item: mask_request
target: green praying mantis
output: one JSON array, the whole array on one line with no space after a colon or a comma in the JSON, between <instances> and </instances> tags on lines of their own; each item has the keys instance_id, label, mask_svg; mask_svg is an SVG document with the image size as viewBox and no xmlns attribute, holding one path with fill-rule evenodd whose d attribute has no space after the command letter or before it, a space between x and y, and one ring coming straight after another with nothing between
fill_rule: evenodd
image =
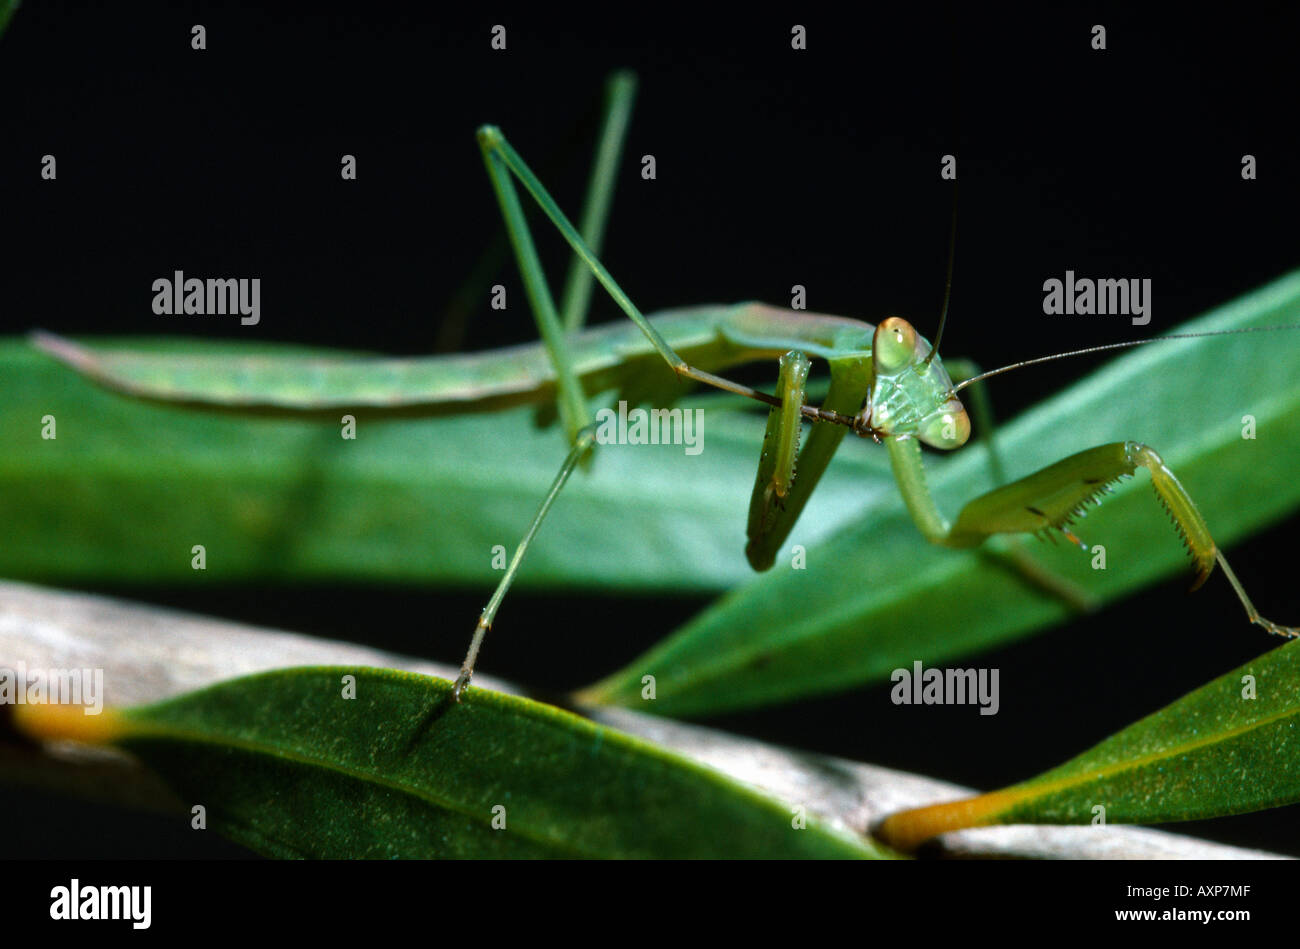
<instances>
[{"instance_id":1,"label":"green praying mantis","mask_svg":"<svg viewBox=\"0 0 1300 949\"><path fill-rule=\"evenodd\" d=\"M996 487L972 500L950 521L927 489L921 445L950 452L965 445L972 435L971 415L957 394L971 386L972 412L984 432L992 420L982 383L992 376L1047 360L1201 334L1183 334L1055 354L984 372L970 362L938 358L951 282L950 246L948 288L933 345L903 318L890 317L874 326L859 320L750 303L642 314L597 257L634 90L633 77L622 73L611 80L606 116L580 229L572 224L498 127L480 127L477 138L541 338L540 342L496 351L422 358L355 360L165 356L131 351L98 352L49 334L35 333L35 345L112 390L147 399L236 409L318 413L333 410L384 412L454 412L553 402L568 439L569 451L478 620L453 693L458 701L469 686L484 639L547 514L575 469L591 456L599 439L590 404L594 397L617 388L638 403L667 399L689 384L702 384L764 404L769 410L748 517L746 555L754 570L769 570L840 444L848 433L885 445L899 492L919 532L933 544L956 548L975 547L994 535L1058 533L1086 549L1069 525L1116 482L1144 469L1193 560L1196 589L1219 565L1252 621L1279 637L1295 638L1300 630L1261 617L1222 554L1190 495L1152 447L1126 440L1090 448L1007 484L995 450L988 444ZM558 307L538 258L515 182L534 200L576 254ZM778 359L778 381L773 395L718 374L747 362ZM630 321L582 328L594 281L600 282ZM1017 547L1009 556L1012 568L1067 600L1076 596L1070 583L1052 575ZM827 363L830 384L820 405L809 404L809 372L814 357Z\"/></svg>"}]
</instances>

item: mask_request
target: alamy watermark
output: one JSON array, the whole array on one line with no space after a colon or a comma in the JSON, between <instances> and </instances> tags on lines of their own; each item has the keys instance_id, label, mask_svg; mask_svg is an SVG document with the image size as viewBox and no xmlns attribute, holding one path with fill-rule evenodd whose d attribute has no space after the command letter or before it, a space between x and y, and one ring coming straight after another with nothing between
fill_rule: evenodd
<instances>
[{"instance_id":1,"label":"alamy watermark","mask_svg":"<svg viewBox=\"0 0 1300 949\"><path fill-rule=\"evenodd\" d=\"M13 667L0 667L0 705L47 704L82 705L86 715L99 715L103 709L103 682L104 672L102 668L41 668L29 669L25 662L20 661Z\"/></svg>"},{"instance_id":2,"label":"alamy watermark","mask_svg":"<svg viewBox=\"0 0 1300 949\"><path fill-rule=\"evenodd\" d=\"M150 929L151 919L152 887L148 885L83 885L78 878L72 878L67 886L56 886L50 890L51 903L49 913L52 920L121 920L131 922L133 930Z\"/></svg>"},{"instance_id":3,"label":"alamy watermark","mask_svg":"<svg viewBox=\"0 0 1300 949\"><path fill-rule=\"evenodd\" d=\"M597 429L595 437L598 444L653 444L675 444L684 446L685 455L699 455L703 449L704 409L656 409L630 408L625 400L620 400L617 409L603 408L596 412Z\"/></svg>"},{"instance_id":4,"label":"alamy watermark","mask_svg":"<svg viewBox=\"0 0 1300 949\"><path fill-rule=\"evenodd\" d=\"M1074 270L1066 270L1065 279L1050 278L1044 282L1043 312L1048 315L1131 315L1133 325L1144 326L1151 320L1151 278L1109 279L1076 278Z\"/></svg>"},{"instance_id":5,"label":"alamy watermark","mask_svg":"<svg viewBox=\"0 0 1300 949\"><path fill-rule=\"evenodd\" d=\"M241 325L256 325L260 320L260 278L185 278L183 271L175 271L172 278L159 278L153 281L152 288L155 292L152 307L156 315L216 315L239 314Z\"/></svg>"},{"instance_id":6,"label":"alamy watermark","mask_svg":"<svg viewBox=\"0 0 1300 949\"><path fill-rule=\"evenodd\" d=\"M971 704L980 706L980 715L996 715L1000 706L998 669L953 669L923 668L922 661L916 660L912 669L898 668L892 672L891 679L895 684L891 691L891 701L897 705Z\"/></svg>"}]
</instances>

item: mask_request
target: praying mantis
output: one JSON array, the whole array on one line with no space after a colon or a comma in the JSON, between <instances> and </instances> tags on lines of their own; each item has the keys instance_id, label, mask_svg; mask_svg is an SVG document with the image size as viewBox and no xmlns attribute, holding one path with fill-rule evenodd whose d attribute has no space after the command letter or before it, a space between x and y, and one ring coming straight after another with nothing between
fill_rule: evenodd
<instances>
[{"instance_id":1,"label":"praying mantis","mask_svg":"<svg viewBox=\"0 0 1300 949\"><path fill-rule=\"evenodd\" d=\"M968 362L939 358L946 303L933 344L904 319L892 316L875 325L854 319L749 303L642 314L598 258L601 238L632 94L631 78L621 75L614 84L582 225L573 225L499 128L479 128L478 142L542 341L506 350L426 358L334 361L161 356L131 351L98 352L44 333L33 337L38 347L109 388L144 399L240 409L303 412L364 409L373 412L451 412L553 401L570 448L477 622L453 693L458 700L469 686L484 640L554 501L598 444L591 401L616 388L643 402L663 401L689 383L709 386L769 407L748 515L746 556L756 571L770 568L840 444L849 433L884 445L902 500L921 535L933 544L957 548L978 546L994 535L1058 532L1078 544L1070 523L1114 484L1143 467L1193 559L1196 588L1219 565L1253 623L1280 637L1295 638L1300 631L1261 617L1217 545L1191 497L1154 448L1129 440L1087 449L970 500L951 521L940 509L926 486L921 445L948 452L965 446L972 433L971 414L984 431L989 413L981 385L991 376L1037 362L1157 339L1057 354L984 373ZM558 305L542 270L516 181L565 239L576 258ZM629 320L589 330L581 327L594 283L599 282ZM736 382L720 374L748 362L778 360L775 395ZM1017 550L1009 564L1044 587L1069 599L1071 588ZM826 362L830 386L819 405L810 404L808 379L813 358ZM1004 482L995 451L990 453L996 482ZM972 398L969 412L958 394L969 386Z\"/></svg>"}]
</instances>

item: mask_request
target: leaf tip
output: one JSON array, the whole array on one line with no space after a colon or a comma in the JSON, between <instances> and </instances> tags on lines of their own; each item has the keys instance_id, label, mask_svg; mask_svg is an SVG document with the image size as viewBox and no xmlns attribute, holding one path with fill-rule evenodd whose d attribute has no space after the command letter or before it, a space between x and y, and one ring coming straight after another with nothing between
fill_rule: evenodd
<instances>
[{"instance_id":1,"label":"leaf tip","mask_svg":"<svg viewBox=\"0 0 1300 949\"><path fill-rule=\"evenodd\" d=\"M114 709L74 704L24 704L12 705L12 728L20 735L37 742L70 741L98 745L111 744L126 736L130 730L124 717Z\"/></svg>"},{"instance_id":2,"label":"leaf tip","mask_svg":"<svg viewBox=\"0 0 1300 949\"><path fill-rule=\"evenodd\" d=\"M52 333L37 329L28 334L32 345L62 362L83 371L90 371L94 366L95 359L88 350L70 340Z\"/></svg>"},{"instance_id":3,"label":"leaf tip","mask_svg":"<svg viewBox=\"0 0 1300 949\"><path fill-rule=\"evenodd\" d=\"M914 851L918 846L931 838L947 832L1000 823L1000 817L1017 796L1008 791L998 791L955 801L906 810L888 816L873 829L873 836L893 848L906 853Z\"/></svg>"}]
</instances>

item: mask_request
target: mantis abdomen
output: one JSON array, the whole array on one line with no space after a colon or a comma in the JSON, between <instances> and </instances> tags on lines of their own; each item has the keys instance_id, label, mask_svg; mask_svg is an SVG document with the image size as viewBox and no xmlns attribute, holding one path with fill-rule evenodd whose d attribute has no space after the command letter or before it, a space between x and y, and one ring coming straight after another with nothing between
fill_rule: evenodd
<instances>
[{"instance_id":1,"label":"mantis abdomen","mask_svg":"<svg viewBox=\"0 0 1300 949\"><path fill-rule=\"evenodd\" d=\"M542 342L476 353L421 357L357 359L290 356L183 355L119 349L95 349L39 331L32 336L35 345L107 387L140 398L181 403L286 412L320 412L362 408L388 412L428 414L494 409L554 400L556 381L555 366ZM675 350L701 369L722 370L751 361L775 358L793 348L824 357L845 337L862 340L868 349L873 326L847 318L786 310L758 303L693 307L654 314L652 323ZM620 322L582 331L569 340L575 370L588 396L615 389L635 394L637 402L677 382L638 326Z\"/></svg>"}]
</instances>

